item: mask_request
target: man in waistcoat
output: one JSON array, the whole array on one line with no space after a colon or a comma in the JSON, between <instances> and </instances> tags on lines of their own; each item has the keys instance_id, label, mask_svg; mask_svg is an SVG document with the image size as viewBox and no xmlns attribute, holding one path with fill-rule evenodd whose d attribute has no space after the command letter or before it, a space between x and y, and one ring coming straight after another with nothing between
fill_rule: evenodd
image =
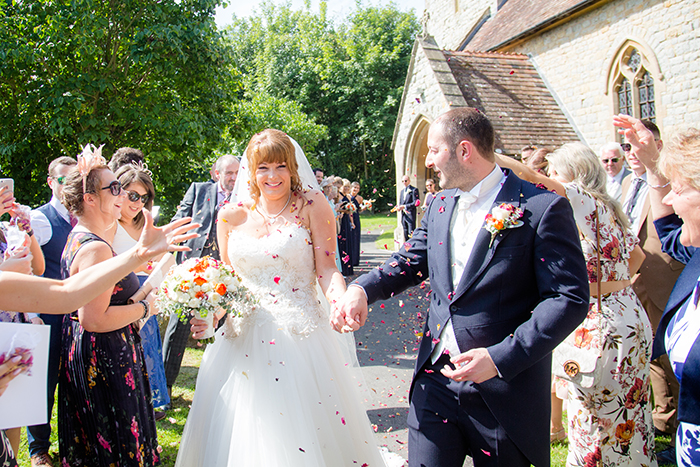
<instances>
[{"instance_id":1,"label":"man in waistcoat","mask_svg":"<svg viewBox=\"0 0 700 467\"><path fill-rule=\"evenodd\" d=\"M70 171L77 164L76 160L70 157L64 156L53 160L49 166L47 182L52 191L52 197L50 201L31 212L31 223L37 240L42 249L45 259L45 268L44 277L56 279L61 279L60 268L60 260L67 238L73 227L71 222L72 217L62 203L61 195L65 178ZM41 314L40 318L51 327L49 350L47 401L48 417L50 421L58 377L61 342L61 331L63 315ZM48 453L50 445L51 425L47 424L27 427L27 436L32 467L39 466L54 466Z\"/></svg>"}]
</instances>

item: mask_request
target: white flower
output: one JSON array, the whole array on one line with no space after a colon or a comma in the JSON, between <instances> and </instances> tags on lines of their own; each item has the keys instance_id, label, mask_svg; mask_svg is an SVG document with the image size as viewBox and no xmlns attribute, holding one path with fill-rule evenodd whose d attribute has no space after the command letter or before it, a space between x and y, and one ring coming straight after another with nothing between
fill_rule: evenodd
<instances>
[{"instance_id":1,"label":"white flower","mask_svg":"<svg viewBox=\"0 0 700 467\"><path fill-rule=\"evenodd\" d=\"M510 217L511 213L511 212L505 209L503 209L499 207L494 207L492 210L492 215L494 219L503 221Z\"/></svg>"},{"instance_id":2,"label":"white flower","mask_svg":"<svg viewBox=\"0 0 700 467\"><path fill-rule=\"evenodd\" d=\"M193 308L197 308L200 306L201 302L200 300L196 298L192 298L187 305L188 307Z\"/></svg>"},{"instance_id":3,"label":"white flower","mask_svg":"<svg viewBox=\"0 0 700 467\"><path fill-rule=\"evenodd\" d=\"M209 298L209 302L215 305L218 304L219 300L221 299L221 295L218 294L214 292L215 293L210 294Z\"/></svg>"},{"instance_id":4,"label":"white flower","mask_svg":"<svg viewBox=\"0 0 700 467\"><path fill-rule=\"evenodd\" d=\"M208 292L207 293L212 291L212 286L210 282L205 282L207 283L202 284L201 288L200 286L201 291L206 292Z\"/></svg>"}]
</instances>

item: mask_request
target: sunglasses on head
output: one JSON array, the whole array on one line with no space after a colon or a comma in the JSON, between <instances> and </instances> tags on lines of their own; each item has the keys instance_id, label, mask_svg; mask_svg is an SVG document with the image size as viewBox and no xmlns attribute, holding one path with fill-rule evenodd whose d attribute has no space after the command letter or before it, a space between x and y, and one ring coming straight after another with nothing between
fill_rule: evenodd
<instances>
[{"instance_id":1,"label":"sunglasses on head","mask_svg":"<svg viewBox=\"0 0 700 467\"><path fill-rule=\"evenodd\" d=\"M602 159L602 163L604 164L608 164L610 162L614 163L618 163L620 160L620 158L612 158L608 159Z\"/></svg>"},{"instance_id":2,"label":"sunglasses on head","mask_svg":"<svg viewBox=\"0 0 700 467\"><path fill-rule=\"evenodd\" d=\"M628 152L631 151L631 144L629 143L621 143L621 146L624 152Z\"/></svg>"},{"instance_id":3,"label":"sunglasses on head","mask_svg":"<svg viewBox=\"0 0 700 467\"><path fill-rule=\"evenodd\" d=\"M126 191L129 201L133 202L137 202L139 199L145 205L149 200L151 195L147 194L149 193L141 195L138 193L134 191Z\"/></svg>"},{"instance_id":4,"label":"sunglasses on head","mask_svg":"<svg viewBox=\"0 0 700 467\"><path fill-rule=\"evenodd\" d=\"M118 196L120 195L122 191L122 187L121 183L117 180L115 180L105 187L102 187L101 190L110 190L110 193L114 196Z\"/></svg>"}]
</instances>

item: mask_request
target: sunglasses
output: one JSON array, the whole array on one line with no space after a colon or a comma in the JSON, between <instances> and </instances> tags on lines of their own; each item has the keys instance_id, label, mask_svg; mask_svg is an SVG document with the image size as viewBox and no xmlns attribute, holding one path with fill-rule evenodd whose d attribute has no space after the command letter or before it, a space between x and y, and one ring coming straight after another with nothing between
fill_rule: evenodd
<instances>
[{"instance_id":1,"label":"sunglasses","mask_svg":"<svg viewBox=\"0 0 700 467\"><path fill-rule=\"evenodd\" d=\"M122 187L121 183L117 180L115 180L105 187L102 187L101 190L110 190L110 193L115 197L120 195L122 191Z\"/></svg>"},{"instance_id":2,"label":"sunglasses","mask_svg":"<svg viewBox=\"0 0 700 467\"><path fill-rule=\"evenodd\" d=\"M620 158L612 158L608 159L603 159L601 160L603 164L607 164L610 162L614 163L618 163L620 160Z\"/></svg>"},{"instance_id":3,"label":"sunglasses","mask_svg":"<svg viewBox=\"0 0 700 467\"><path fill-rule=\"evenodd\" d=\"M126 191L129 201L133 202L137 202L138 200L142 200L141 201L144 205L148 203L150 197L149 193L141 195L138 193L134 191Z\"/></svg>"},{"instance_id":4,"label":"sunglasses","mask_svg":"<svg viewBox=\"0 0 700 467\"><path fill-rule=\"evenodd\" d=\"M66 177L64 176L59 176L57 177L51 177L55 180L56 180L59 185L64 185L66 180Z\"/></svg>"},{"instance_id":5,"label":"sunglasses","mask_svg":"<svg viewBox=\"0 0 700 467\"><path fill-rule=\"evenodd\" d=\"M629 143L621 143L621 146L624 152L630 152L631 150L631 144Z\"/></svg>"}]
</instances>

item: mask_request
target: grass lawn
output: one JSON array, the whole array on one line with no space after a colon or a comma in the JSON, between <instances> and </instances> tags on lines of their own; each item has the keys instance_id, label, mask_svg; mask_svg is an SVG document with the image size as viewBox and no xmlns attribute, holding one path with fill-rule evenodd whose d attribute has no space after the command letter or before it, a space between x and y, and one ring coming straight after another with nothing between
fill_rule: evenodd
<instances>
[{"instance_id":1,"label":"grass lawn","mask_svg":"<svg viewBox=\"0 0 700 467\"><path fill-rule=\"evenodd\" d=\"M158 439L162 448L161 463L162 467L170 467L174 466L183 430L190 408L193 399L196 377L203 353L201 348L187 348L184 356L180 373L173 390L172 410L168 412L168 416L157 423ZM564 467L567 453L567 443L553 445L551 451L552 467ZM18 459L20 467L30 467L30 463L27 448L26 431L22 429L22 435ZM56 423L57 416L55 406L51 421L52 427L52 442L51 451L57 459L58 455L58 445ZM659 451L666 448L670 442L670 437L656 437L656 450Z\"/></svg>"},{"instance_id":2,"label":"grass lawn","mask_svg":"<svg viewBox=\"0 0 700 467\"><path fill-rule=\"evenodd\" d=\"M394 243L394 230L397 226L397 213L384 212L372 213L364 212L360 215L362 234L370 231L373 233L380 233L379 237L375 240L375 246L379 249L387 249L390 251L398 250L398 248ZM388 248L384 248L386 244Z\"/></svg>"}]
</instances>

